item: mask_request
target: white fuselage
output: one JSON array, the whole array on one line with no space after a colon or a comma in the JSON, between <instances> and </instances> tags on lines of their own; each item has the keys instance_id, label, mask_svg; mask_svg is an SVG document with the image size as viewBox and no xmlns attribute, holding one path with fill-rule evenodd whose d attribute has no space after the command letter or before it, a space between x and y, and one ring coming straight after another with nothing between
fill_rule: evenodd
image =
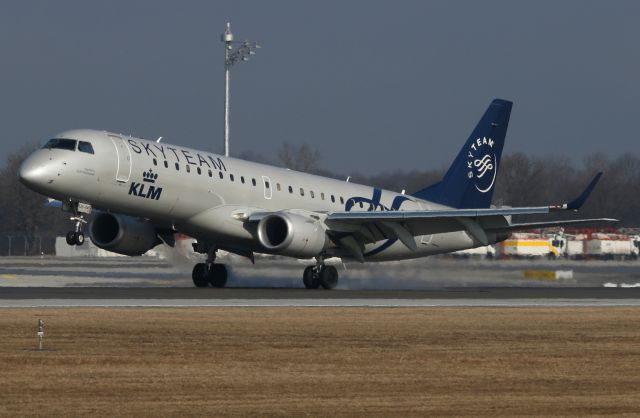
<instances>
[{"instance_id":1,"label":"white fuselage","mask_svg":"<svg viewBox=\"0 0 640 418\"><path fill-rule=\"evenodd\" d=\"M395 192L222 156L208 152L95 130L78 130L61 133L58 137L91 142L94 154L62 149L41 149L32 154L23 164L21 175L32 188L48 196L64 201L73 200L89 204L98 209L143 217L199 239L215 242L222 248L226 246L257 252L268 252L260 245L252 228L247 228L242 216L249 213L294 210L304 212L325 213L345 211L415 210L445 208L439 205ZM398 260L469 248L479 245L465 231L416 236L417 251L412 251L396 240L383 240L366 246L364 253L366 261Z\"/></svg>"}]
</instances>

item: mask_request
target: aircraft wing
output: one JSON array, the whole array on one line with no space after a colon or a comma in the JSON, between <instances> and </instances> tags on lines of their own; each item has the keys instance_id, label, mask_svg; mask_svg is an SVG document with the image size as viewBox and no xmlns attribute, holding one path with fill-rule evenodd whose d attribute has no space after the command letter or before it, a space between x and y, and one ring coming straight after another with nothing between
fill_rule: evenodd
<instances>
[{"instance_id":1,"label":"aircraft wing","mask_svg":"<svg viewBox=\"0 0 640 418\"><path fill-rule=\"evenodd\" d=\"M479 242L486 246L490 241L487 233L505 233L522 230L600 222L616 222L616 219L598 218L571 220L561 220L541 222L510 224L504 216L516 214L525 214L548 213L550 208L533 208L519 208L495 210L484 210L470 211L466 210L430 211L414 211L406 213L372 212L351 213L347 212L332 213L327 216L325 223L333 234L341 241L350 235L358 242L371 243L384 239L398 239L407 247L412 250L417 250L414 236L460 231L465 230Z\"/></svg>"},{"instance_id":2,"label":"aircraft wing","mask_svg":"<svg viewBox=\"0 0 640 418\"><path fill-rule=\"evenodd\" d=\"M592 180L582 193L575 199L567 203L556 205L546 206L524 207L489 208L469 209L455 209L407 211L371 212L332 212L327 219L334 220L352 221L381 220L396 222L419 219L440 218L440 219L465 217L476 218L490 216L504 216L549 213L555 211L576 211L581 208L593 190L602 175L601 171Z\"/></svg>"},{"instance_id":3,"label":"aircraft wing","mask_svg":"<svg viewBox=\"0 0 640 418\"><path fill-rule=\"evenodd\" d=\"M333 235L343 246L353 249L353 254L360 258L357 249L360 243L370 243L385 239L398 239L411 250L417 249L414 237L416 236L465 230L479 242L485 245L489 243L488 233L502 233L520 230L596 222L615 222L615 219L604 218L569 220L560 220L541 222L512 224L505 218L512 215L541 214L559 211L577 211L585 202L603 173L598 173L583 192L575 199L565 204L546 206L506 208L452 209L375 212L330 212L324 221Z\"/></svg>"}]
</instances>

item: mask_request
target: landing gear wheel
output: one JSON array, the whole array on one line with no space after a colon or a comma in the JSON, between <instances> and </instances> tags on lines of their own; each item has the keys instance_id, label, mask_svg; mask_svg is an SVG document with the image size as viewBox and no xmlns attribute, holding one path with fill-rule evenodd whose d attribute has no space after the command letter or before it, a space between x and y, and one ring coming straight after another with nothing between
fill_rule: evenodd
<instances>
[{"instance_id":1,"label":"landing gear wheel","mask_svg":"<svg viewBox=\"0 0 640 418\"><path fill-rule=\"evenodd\" d=\"M67 244L71 246L78 245L84 245L85 239L82 229L83 225L87 223L84 219L83 215L79 212L78 208L79 204L77 201L68 201L63 203L63 208L65 211L69 211L73 213L73 217L72 215L69 219L75 223L75 230L69 231L66 235L66 240Z\"/></svg>"},{"instance_id":2,"label":"landing gear wheel","mask_svg":"<svg viewBox=\"0 0 640 418\"><path fill-rule=\"evenodd\" d=\"M194 266L192 273L192 278L193 282L196 287L207 287L208 285L206 266L204 263L199 263Z\"/></svg>"},{"instance_id":3,"label":"landing gear wheel","mask_svg":"<svg viewBox=\"0 0 640 418\"><path fill-rule=\"evenodd\" d=\"M71 246L76 245L76 233L73 231L69 231L66 235L66 240L67 244Z\"/></svg>"},{"instance_id":4,"label":"landing gear wheel","mask_svg":"<svg viewBox=\"0 0 640 418\"><path fill-rule=\"evenodd\" d=\"M305 288L310 289L317 289L320 284L319 280L314 270L314 266L309 266L305 268L303 275L303 281Z\"/></svg>"},{"instance_id":5,"label":"landing gear wheel","mask_svg":"<svg viewBox=\"0 0 640 418\"><path fill-rule=\"evenodd\" d=\"M323 266L320 271L319 277L319 281L323 288L328 290L333 289L337 286L338 282L338 274L337 269L333 266Z\"/></svg>"},{"instance_id":6,"label":"landing gear wheel","mask_svg":"<svg viewBox=\"0 0 640 418\"><path fill-rule=\"evenodd\" d=\"M225 287L227 280L228 276L226 266L223 264L212 264L209 269L208 274L208 281L212 286L217 288L221 288Z\"/></svg>"}]
</instances>

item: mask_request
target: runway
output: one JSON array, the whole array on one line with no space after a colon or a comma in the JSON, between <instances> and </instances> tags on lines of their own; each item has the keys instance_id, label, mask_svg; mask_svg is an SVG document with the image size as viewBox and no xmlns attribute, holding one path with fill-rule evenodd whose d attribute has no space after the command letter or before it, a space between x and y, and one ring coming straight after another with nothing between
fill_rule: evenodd
<instances>
[{"instance_id":1,"label":"runway","mask_svg":"<svg viewBox=\"0 0 640 418\"><path fill-rule=\"evenodd\" d=\"M192 262L179 263L152 258L56 258L5 257L0 259L0 307L316 307L449 307L496 306L513 307L640 306L640 282L640 263L632 262L619 263L530 260L500 261L456 260L442 258L425 259L399 264L354 265L342 268L339 288L332 291L303 289L300 277L301 263L278 260L265 261L257 267L237 260L232 266L227 289L194 288L191 279ZM571 280L545 281L525 280L523 271L532 269L553 270L572 270L575 276Z\"/></svg>"},{"instance_id":2,"label":"runway","mask_svg":"<svg viewBox=\"0 0 640 418\"><path fill-rule=\"evenodd\" d=\"M532 288L516 287L484 288L451 288L432 290L336 290L332 291L297 289L251 288L203 289L189 288L73 287L56 288L36 287L4 287L0 293L0 307L10 308L21 307L398 307L595 307L640 306L640 288Z\"/></svg>"}]
</instances>

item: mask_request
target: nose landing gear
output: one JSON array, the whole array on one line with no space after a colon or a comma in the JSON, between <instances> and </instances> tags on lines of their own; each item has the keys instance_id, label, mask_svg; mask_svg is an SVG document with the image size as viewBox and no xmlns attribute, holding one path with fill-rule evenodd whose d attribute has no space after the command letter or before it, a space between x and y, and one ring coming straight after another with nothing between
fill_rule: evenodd
<instances>
[{"instance_id":1,"label":"nose landing gear","mask_svg":"<svg viewBox=\"0 0 640 418\"><path fill-rule=\"evenodd\" d=\"M71 202L68 206L68 210L74 214L70 218L71 221L75 222L75 230L69 231L66 235L66 240L67 244L71 246L78 245L83 245L85 241L85 237L82 231L83 225L87 223L83 215L78 211L78 202Z\"/></svg>"},{"instance_id":2,"label":"nose landing gear","mask_svg":"<svg viewBox=\"0 0 640 418\"><path fill-rule=\"evenodd\" d=\"M66 240L67 244L71 246L76 245L83 245L85 241L85 239L84 235L81 231L75 232L77 231L69 231L66 235Z\"/></svg>"}]
</instances>

